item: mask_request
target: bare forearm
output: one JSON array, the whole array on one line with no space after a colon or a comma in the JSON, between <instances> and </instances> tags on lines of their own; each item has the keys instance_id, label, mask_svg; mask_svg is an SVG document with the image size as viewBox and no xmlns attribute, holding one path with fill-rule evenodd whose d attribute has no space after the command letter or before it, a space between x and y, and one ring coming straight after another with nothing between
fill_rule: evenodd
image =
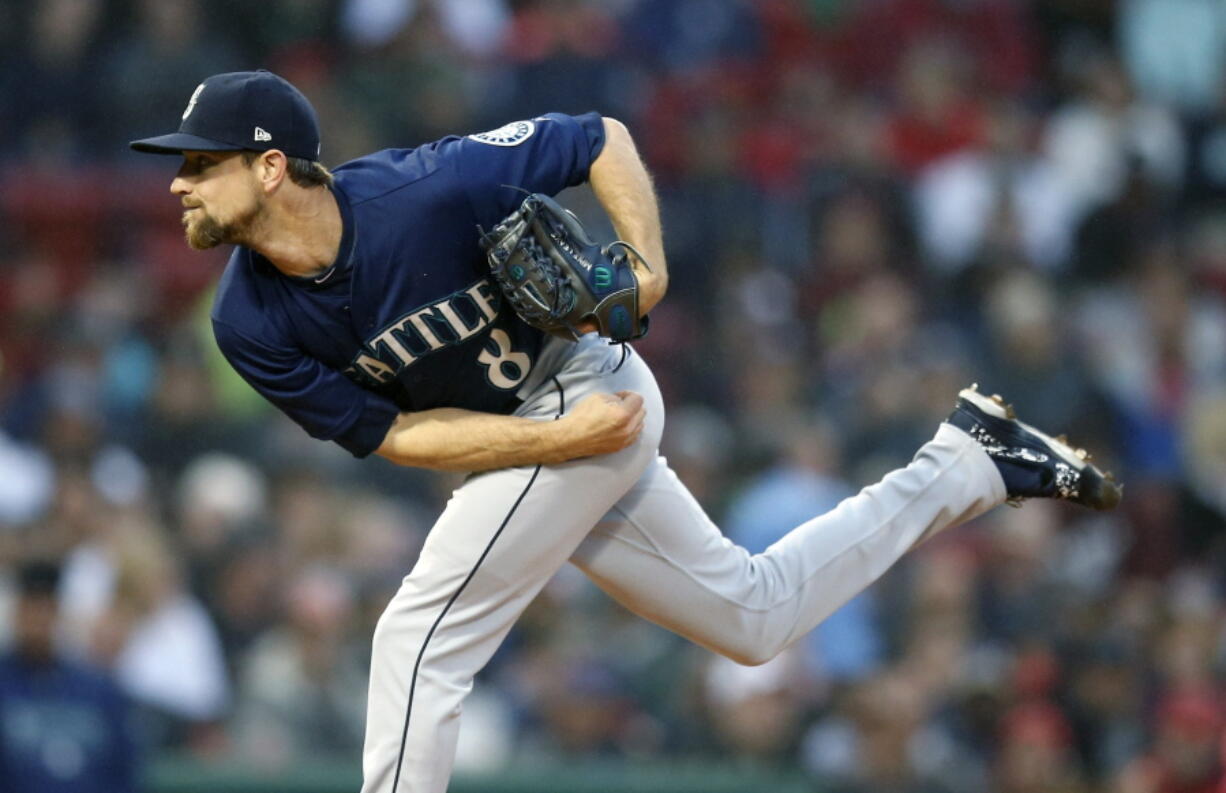
<instances>
[{"instance_id":1,"label":"bare forearm","mask_svg":"<svg viewBox=\"0 0 1226 793\"><path fill-rule=\"evenodd\" d=\"M625 126L615 119L605 118L606 143L590 169L590 183L598 200L610 218L619 237L637 248L647 260L650 270L636 264L635 271L639 281L641 314L646 314L663 298L668 284L667 264L665 259L658 205L650 177Z\"/></svg>"},{"instance_id":2,"label":"bare forearm","mask_svg":"<svg viewBox=\"0 0 1226 793\"><path fill-rule=\"evenodd\" d=\"M512 416L477 412L454 408L444 408L399 414L376 453L398 464L435 470L472 472L527 465L550 464L617 451L635 441L641 431L645 413L641 396L628 392L592 394L580 401L571 412L555 421L541 421Z\"/></svg>"},{"instance_id":3,"label":"bare forearm","mask_svg":"<svg viewBox=\"0 0 1226 793\"><path fill-rule=\"evenodd\" d=\"M564 427L555 422L538 421L519 417L476 412L452 408L442 408L426 411L400 414L377 453L398 464L444 471L480 471L524 465L559 462L566 459L561 450L565 445Z\"/></svg>"}]
</instances>

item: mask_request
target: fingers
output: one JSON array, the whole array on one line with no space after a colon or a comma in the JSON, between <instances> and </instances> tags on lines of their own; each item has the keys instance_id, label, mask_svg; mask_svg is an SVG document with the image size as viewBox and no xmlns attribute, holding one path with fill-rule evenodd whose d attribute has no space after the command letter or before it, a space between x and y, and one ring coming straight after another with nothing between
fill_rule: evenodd
<instances>
[{"instance_id":1,"label":"fingers","mask_svg":"<svg viewBox=\"0 0 1226 793\"><path fill-rule=\"evenodd\" d=\"M621 391L616 394L621 398L622 408L627 412L627 422L635 436L640 432L645 421L646 409L642 396L634 392L628 391Z\"/></svg>"},{"instance_id":2,"label":"fingers","mask_svg":"<svg viewBox=\"0 0 1226 793\"><path fill-rule=\"evenodd\" d=\"M592 444L588 453L602 454L614 452L632 445L639 439L645 426L646 410L643 398L640 394L630 391L621 391L614 393L597 393L584 398L576 408L572 416L588 428L587 432Z\"/></svg>"},{"instance_id":3,"label":"fingers","mask_svg":"<svg viewBox=\"0 0 1226 793\"><path fill-rule=\"evenodd\" d=\"M645 410L638 413L629 433L630 443L637 441L645 426Z\"/></svg>"},{"instance_id":4,"label":"fingers","mask_svg":"<svg viewBox=\"0 0 1226 793\"><path fill-rule=\"evenodd\" d=\"M642 396L636 393L627 391L617 393L623 400L623 407L628 413L627 445L634 443L640 436L645 425L646 409Z\"/></svg>"},{"instance_id":5,"label":"fingers","mask_svg":"<svg viewBox=\"0 0 1226 793\"><path fill-rule=\"evenodd\" d=\"M621 398L624 406L629 410L639 410L643 405L643 400L642 396L632 391L625 390L616 392L616 396Z\"/></svg>"}]
</instances>

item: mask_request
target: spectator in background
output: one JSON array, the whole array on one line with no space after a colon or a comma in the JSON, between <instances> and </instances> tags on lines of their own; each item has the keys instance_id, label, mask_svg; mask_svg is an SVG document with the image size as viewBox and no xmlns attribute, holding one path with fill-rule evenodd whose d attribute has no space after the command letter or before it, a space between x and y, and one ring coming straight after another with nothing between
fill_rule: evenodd
<instances>
[{"instance_id":1,"label":"spectator in background","mask_svg":"<svg viewBox=\"0 0 1226 793\"><path fill-rule=\"evenodd\" d=\"M0 793L134 793L138 790L136 741L127 702L114 682L97 669L61 657L55 645L59 567L48 561L25 561L17 571L17 596L13 646L0 660Z\"/></svg>"},{"instance_id":2,"label":"spectator in background","mask_svg":"<svg viewBox=\"0 0 1226 793\"><path fill-rule=\"evenodd\" d=\"M1108 398L1125 431L1120 432L1122 463L1150 476L1169 479L1180 472L1179 418L1192 398L1215 390L1226 367L1226 314L1220 300L1194 289L1181 248L1170 239L1159 239L1136 251L1129 280L1088 293L1078 308L1075 334L1087 345L1086 359L1092 381Z\"/></svg>"},{"instance_id":3,"label":"spectator in background","mask_svg":"<svg viewBox=\"0 0 1226 793\"><path fill-rule=\"evenodd\" d=\"M288 584L285 607L286 622L264 633L250 648L240 663L237 707L232 720L235 747L241 755L264 767L286 768L304 757L339 758L360 753L364 736L367 672L350 639L354 620L354 596L346 579L334 570L318 566L298 573Z\"/></svg>"},{"instance_id":4,"label":"spectator in background","mask_svg":"<svg viewBox=\"0 0 1226 793\"><path fill-rule=\"evenodd\" d=\"M1226 391L1219 389L1195 396L1182 420L1181 434L1186 440L1183 446L1184 459L1183 468L1189 472L1190 486L1195 494L1209 506L1219 523L1226 522ZM1226 550L1226 538L1216 531L1215 547L1217 560L1226 559L1221 553Z\"/></svg>"},{"instance_id":5,"label":"spectator in background","mask_svg":"<svg viewBox=\"0 0 1226 793\"><path fill-rule=\"evenodd\" d=\"M52 500L56 485L55 468L41 447L19 442L0 430L0 529L9 530L26 526L42 515Z\"/></svg>"},{"instance_id":6,"label":"spectator in background","mask_svg":"<svg viewBox=\"0 0 1226 793\"><path fill-rule=\"evenodd\" d=\"M421 4L406 22L377 46L369 45L360 50L374 56L355 59L347 65L341 81L349 95L355 98L378 139L414 142L429 140L456 129L464 129L481 102L473 83L465 80L465 59L451 45L433 6Z\"/></svg>"},{"instance_id":7,"label":"spectator in background","mask_svg":"<svg viewBox=\"0 0 1226 793\"><path fill-rule=\"evenodd\" d=\"M1130 75L1141 94L1151 101L1161 103L1191 117L1203 116L1215 105L1226 71L1226 6L1216 0L1124 0L1120 4L1118 21L1121 52Z\"/></svg>"},{"instance_id":8,"label":"spectator in background","mask_svg":"<svg viewBox=\"0 0 1226 793\"><path fill-rule=\"evenodd\" d=\"M963 55L973 87L995 93L1022 94L1032 86L1036 68L1038 43L1029 24L1026 3L1015 0L840 0L845 19L836 56L848 80L860 89L870 92L882 89L911 57L910 48L918 42L940 40Z\"/></svg>"},{"instance_id":9,"label":"spectator in background","mask_svg":"<svg viewBox=\"0 0 1226 793\"><path fill-rule=\"evenodd\" d=\"M184 470L178 481L177 526L188 562L189 581L194 592L209 592L220 559L234 541L249 528L266 520L268 505L267 485L262 471L245 460L232 455L214 452L198 456Z\"/></svg>"},{"instance_id":10,"label":"spectator in background","mask_svg":"<svg viewBox=\"0 0 1226 793\"><path fill-rule=\"evenodd\" d=\"M1060 513L1043 505L1028 505L1036 507L1023 513L1012 510L999 511L990 517L993 529L987 542L985 565L990 574L983 577L980 583L979 600L980 634L989 641L1001 642L1016 647L1035 640L1049 640L1057 627L1052 615L1059 610L1054 589L1050 584L1050 572L1043 561L1050 556L1054 537L1060 523Z\"/></svg>"},{"instance_id":11,"label":"spectator in background","mask_svg":"<svg viewBox=\"0 0 1226 793\"><path fill-rule=\"evenodd\" d=\"M947 272L955 272L984 259L1012 258L1018 264L1054 269L1065 264L1076 219L1072 197L1050 163L1034 149L1037 141L1036 120L1019 101L1000 100L985 113L985 143L937 160L919 173L914 190L915 210L927 261Z\"/></svg>"},{"instance_id":12,"label":"spectator in background","mask_svg":"<svg viewBox=\"0 0 1226 793\"><path fill-rule=\"evenodd\" d=\"M1089 285L1110 284L1131 273L1144 253L1171 243L1172 207L1168 192L1146 170L1139 157L1129 156L1126 161L1124 179L1117 192L1104 203L1090 209L1078 223L1074 236L1074 245L1068 273L1074 283Z\"/></svg>"},{"instance_id":13,"label":"spectator in background","mask_svg":"<svg viewBox=\"0 0 1226 793\"><path fill-rule=\"evenodd\" d=\"M1088 789L1075 755L1072 751L1070 729L1061 711L1048 703L1032 702L1018 705L1009 711L1003 719L1000 738L1001 744L995 770L995 789L1001 793L1087 793Z\"/></svg>"},{"instance_id":14,"label":"spectator in background","mask_svg":"<svg viewBox=\"0 0 1226 793\"><path fill-rule=\"evenodd\" d=\"M90 131L98 129L104 115L106 93L98 83L99 37L104 4L95 0L38 0L24 5L26 35L16 43L23 51L4 65L11 79L3 81L9 93L0 104L7 108L20 108L13 116L13 136L4 147L11 153L16 151L41 164L71 162L100 150L99 141L91 138Z\"/></svg>"},{"instance_id":15,"label":"spectator in background","mask_svg":"<svg viewBox=\"0 0 1226 793\"><path fill-rule=\"evenodd\" d=\"M1188 695L1178 695L1165 699L1159 706L1157 728L1151 751L1131 763L1120 775L1115 783L1117 793L1220 793L1226 785L1226 773L1220 748L1222 739L1223 709L1221 700Z\"/></svg>"},{"instance_id":16,"label":"spectator in background","mask_svg":"<svg viewBox=\"0 0 1226 793\"><path fill-rule=\"evenodd\" d=\"M787 765L795 753L808 710L815 702L820 691L819 683L806 671L801 650L791 648L767 663L756 667L745 667L721 657L707 658L704 673L705 715L719 743L737 760L764 765Z\"/></svg>"},{"instance_id":17,"label":"spectator in background","mask_svg":"<svg viewBox=\"0 0 1226 793\"><path fill-rule=\"evenodd\" d=\"M1144 745L1144 701L1146 692L1143 684L1140 653L1125 642L1111 637L1091 636L1075 640L1066 655L1071 666L1065 701L1080 755L1090 778L1102 780L1114 778L1131 759L1139 754Z\"/></svg>"},{"instance_id":18,"label":"spectator in background","mask_svg":"<svg viewBox=\"0 0 1226 793\"><path fill-rule=\"evenodd\" d=\"M115 573L109 604L94 627L92 651L96 658L113 668L120 684L138 706L151 741L160 748L187 747L205 753L221 747L220 721L230 703L230 685L216 627L199 601L185 590L179 568L160 526L149 517L117 526L109 548L109 560Z\"/></svg>"},{"instance_id":19,"label":"spectator in background","mask_svg":"<svg viewBox=\"0 0 1226 793\"><path fill-rule=\"evenodd\" d=\"M1192 208L1206 207L1220 211L1226 204L1226 79L1218 84L1215 101L1203 116L1190 120L1185 126L1188 138L1187 190L1182 198L1185 206Z\"/></svg>"},{"instance_id":20,"label":"spectator in background","mask_svg":"<svg viewBox=\"0 0 1226 793\"><path fill-rule=\"evenodd\" d=\"M629 687L612 666L600 659L567 656L553 672L553 677L542 693L540 704L540 725L544 740L541 749L557 758L570 757L587 759L623 757L632 754L636 741L642 737L635 734L636 706L629 694Z\"/></svg>"},{"instance_id":21,"label":"spectator in background","mask_svg":"<svg viewBox=\"0 0 1226 793\"><path fill-rule=\"evenodd\" d=\"M761 52L762 31L753 4L742 0L727 2L711 2L707 0L641 0L633 3L624 21L626 46L645 59L646 66L660 72L678 74L700 72L728 61L748 61Z\"/></svg>"},{"instance_id":22,"label":"spectator in background","mask_svg":"<svg viewBox=\"0 0 1226 793\"><path fill-rule=\"evenodd\" d=\"M1061 310L1061 301L1052 281L1033 271L1014 270L1001 274L992 281L981 304L989 345L985 356L990 363L982 375L993 391L1008 395L1019 404L1025 404L1036 422L1049 422L1050 426L1070 427L1086 421L1086 406L1094 403L1084 378L1077 376L1077 365L1065 354L1070 325Z\"/></svg>"},{"instance_id":23,"label":"spectator in background","mask_svg":"<svg viewBox=\"0 0 1226 793\"><path fill-rule=\"evenodd\" d=\"M945 772L951 759L948 745L944 743L930 721L932 704L920 680L901 666L887 669L859 683L838 701L836 709L805 736L803 762L809 772L819 779L834 781L837 790L853 793L950 793L967 789L959 786L960 777Z\"/></svg>"},{"instance_id":24,"label":"spectator in background","mask_svg":"<svg viewBox=\"0 0 1226 793\"><path fill-rule=\"evenodd\" d=\"M1051 117L1043 147L1072 198L1078 215L1083 215L1119 197L1127 184L1132 168L1136 166L1147 181L1166 190L1176 190L1182 183L1185 164L1184 141L1174 114L1167 108L1138 98L1128 77L1118 60L1108 53L1100 51L1084 56L1082 66L1076 73L1077 95Z\"/></svg>"},{"instance_id":25,"label":"spectator in background","mask_svg":"<svg viewBox=\"0 0 1226 793\"><path fill-rule=\"evenodd\" d=\"M971 70L962 50L939 38L917 40L909 46L899 64L896 79L898 100L887 132L893 164L907 175L913 176L938 159L980 144L984 137L985 127L984 109L971 81Z\"/></svg>"}]
</instances>

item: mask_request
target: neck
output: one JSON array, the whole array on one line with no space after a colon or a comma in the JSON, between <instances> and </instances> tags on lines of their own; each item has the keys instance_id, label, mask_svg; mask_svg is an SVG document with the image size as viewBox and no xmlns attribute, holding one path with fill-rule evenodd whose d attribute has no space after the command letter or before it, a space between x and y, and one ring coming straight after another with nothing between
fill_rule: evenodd
<instances>
[{"instance_id":1,"label":"neck","mask_svg":"<svg viewBox=\"0 0 1226 793\"><path fill-rule=\"evenodd\" d=\"M265 258L283 274L294 277L310 277L320 274L332 266L338 256L343 230L343 224L338 204L332 192L324 188L295 189L268 205L252 237L259 241L246 245Z\"/></svg>"}]
</instances>

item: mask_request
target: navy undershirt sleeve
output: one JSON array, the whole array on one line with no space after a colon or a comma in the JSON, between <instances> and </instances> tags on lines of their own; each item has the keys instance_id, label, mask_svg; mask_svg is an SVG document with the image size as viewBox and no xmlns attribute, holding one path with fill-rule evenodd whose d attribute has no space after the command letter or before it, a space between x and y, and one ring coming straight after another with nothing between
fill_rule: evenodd
<instances>
[{"instance_id":1,"label":"navy undershirt sleeve","mask_svg":"<svg viewBox=\"0 0 1226 793\"><path fill-rule=\"evenodd\" d=\"M240 375L262 395L317 439L334 441L358 458L368 456L381 444L399 412L397 406L389 398L362 388L337 371L295 349L279 347L267 342L251 338L230 325L214 319L213 326L217 344L225 357Z\"/></svg>"}]
</instances>

